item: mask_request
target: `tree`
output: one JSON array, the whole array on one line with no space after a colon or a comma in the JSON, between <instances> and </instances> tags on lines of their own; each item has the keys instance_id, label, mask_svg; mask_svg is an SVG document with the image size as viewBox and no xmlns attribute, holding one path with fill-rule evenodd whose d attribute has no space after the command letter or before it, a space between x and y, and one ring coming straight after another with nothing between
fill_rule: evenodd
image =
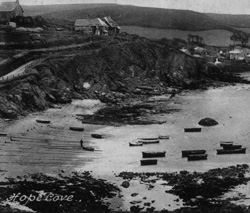
<instances>
[{"instance_id":1,"label":"tree","mask_svg":"<svg viewBox=\"0 0 250 213\"><path fill-rule=\"evenodd\" d=\"M242 46L244 46L248 43L249 39L249 34L244 32L238 31L240 32L237 32L233 33L233 34L230 38L234 43L235 45L235 42L241 42Z\"/></svg>"}]
</instances>

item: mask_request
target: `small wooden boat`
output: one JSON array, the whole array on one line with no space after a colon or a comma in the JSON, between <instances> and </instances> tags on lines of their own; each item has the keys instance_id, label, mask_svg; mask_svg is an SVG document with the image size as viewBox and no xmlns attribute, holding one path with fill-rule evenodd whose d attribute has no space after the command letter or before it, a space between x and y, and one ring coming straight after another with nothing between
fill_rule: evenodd
<instances>
[{"instance_id":1,"label":"small wooden boat","mask_svg":"<svg viewBox=\"0 0 250 213\"><path fill-rule=\"evenodd\" d=\"M184 132L201 132L201 129L203 128L184 128Z\"/></svg>"},{"instance_id":2,"label":"small wooden boat","mask_svg":"<svg viewBox=\"0 0 250 213\"><path fill-rule=\"evenodd\" d=\"M152 144L159 143L159 139L157 140L139 140L138 142L145 144Z\"/></svg>"},{"instance_id":3,"label":"small wooden boat","mask_svg":"<svg viewBox=\"0 0 250 213\"><path fill-rule=\"evenodd\" d=\"M92 147L82 146L82 150L83 149L87 151L94 151L94 148Z\"/></svg>"},{"instance_id":4,"label":"small wooden boat","mask_svg":"<svg viewBox=\"0 0 250 213\"><path fill-rule=\"evenodd\" d=\"M7 135L7 133L0 133L0 137L8 136Z\"/></svg>"},{"instance_id":5,"label":"small wooden boat","mask_svg":"<svg viewBox=\"0 0 250 213\"><path fill-rule=\"evenodd\" d=\"M140 140L158 140L160 138L137 138Z\"/></svg>"},{"instance_id":6,"label":"small wooden boat","mask_svg":"<svg viewBox=\"0 0 250 213\"><path fill-rule=\"evenodd\" d=\"M143 143L141 142L131 142L130 141L129 146L143 146Z\"/></svg>"},{"instance_id":7,"label":"small wooden boat","mask_svg":"<svg viewBox=\"0 0 250 213\"><path fill-rule=\"evenodd\" d=\"M223 149L228 150L233 150L242 148L242 145L234 145L234 144L230 146L224 146Z\"/></svg>"},{"instance_id":8,"label":"small wooden boat","mask_svg":"<svg viewBox=\"0 0 250 213\"><path fill-rule=\"evenodd\" d=\"M168 135L159 135L159 139L169 139L171 137Z\"/></svg>"},{"instance_id":9,"label":"small wooden boat","mask_svg":"<svg viewBox=\"0 0 250 213\"><path fill-rule=\"evenodd\" d=\"M161 157L165 157L166 152L165 151L159 152L153 152L147 151L149 152L142 152L142 158L152 158Z\"/></svg>"},{"instance_id":10,"label":"small wooden boat","mask_svg":"<svg viewBox=\"0 0 250 213\"><path fill-rule=\"evenodd\" d=\"M221 147L224 147L233 145L233 141L221 141L220 144Z\"/></svg>"},{"instance_id":11,"label":"small wooden boat","mask_svg":"<svg viewBox=\"0 0 250 213\"><path fill-rule=\"evenodd\" d=\"M205 154L206 152L206 150L183 150L182 153L182 157L188 157L190 155Z\"/></svg>"},{"instance_id":12,"label":"small wooden boat","mask_svg":"<svg viewBox=\"0 0 250 213\"><path fill-rule=\"evenodd\" d=\"M43 120L37 119L36 122L38 123L49 124L50 122L50 120Z\"/></svg>"},{"instance_id":13,"label":"small wooden boat","mask_svg":"<svg viewBox=\"0 0 250 213\"><path fill-rule=\"evenodd\" d=\"M197 154L193 155L188 155L187 157L188 161L202 160L206 160L207 158L207 154Z\"/></svg>"},{"instance_id":14,"label":"small wooden boat","mask_svg":"<svg viewBox=\"0 0 250 213\"><path fill-rule=\"evenodd\" d=\"M92 134L90 135L94 138L98 138L99 139L103 138L103 135L99 134Z\"/></svg>"},{"instance_id":15,"label":"small wooden boat","mask_svg":"<svg viewBox=\"0 0 250 213\"><path fill-rule=\"evenodd\" d=\"M71 127L68 129L75 131L84 131L84 128L80 127Z\"/></svg>"},{"instance_id":16,"label":"small wooden boat","mask_svg":"<svg viewBox=\"0 0 250 213\"><path fill-rule=\"evenodd\" d=\"M147 165L156 165L158 160L156 159L149 159L145 160L141 160L141 164L142 166Z\"/></svg>"},{"instance_id":17,"label":"small wooden boat","mask_svg":"<svg viewBox=\"0 0 250 213\"><path fill-rule=\"evenodd\" d=\"M244 147L245 148L235 149L217 149L217 154L245 154L246 152L246 148Z\"/></svg>"}]
</instances>

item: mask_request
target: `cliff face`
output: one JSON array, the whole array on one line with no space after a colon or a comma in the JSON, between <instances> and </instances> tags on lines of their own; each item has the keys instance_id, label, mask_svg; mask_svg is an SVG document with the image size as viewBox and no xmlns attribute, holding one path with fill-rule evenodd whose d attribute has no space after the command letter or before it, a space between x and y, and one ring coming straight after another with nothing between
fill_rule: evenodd
<instances>
[{"instance_id":1,"label":"cliff face","mask_svg":"<svg viewBox=\"0 0 250 213\"><path fill-rule=\"evenodd\" d=\"M104 101L109 102L114 102L114 96L120 101L125 100L129 97L144 94L161 94L169 91L169 86L174 86L184 88L197 88L202 83L208 79L225 80L223 75L217 69L214 73L214 68L207 69L204 63L188 56L173 48L166 45L160 45L154 42L135 36L129 39L109 42L105 47L96 49L87 53L80 50L76 50L72 52L62 52L53 56L49 56L43 63L36 65L37 74L18 79L2 86L0 92L0 116L5 117L14 117L20 114L45 109L59 103L69 103L72 98L99 98Z\"/></svg>"}]
</instances>

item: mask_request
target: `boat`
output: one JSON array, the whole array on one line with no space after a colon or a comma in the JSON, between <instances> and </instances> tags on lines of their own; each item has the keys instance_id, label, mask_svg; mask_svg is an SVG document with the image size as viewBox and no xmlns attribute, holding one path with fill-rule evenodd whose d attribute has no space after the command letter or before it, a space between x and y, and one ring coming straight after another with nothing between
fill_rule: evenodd
<instances>
[{"instance_id":1,"label":"boat","mask_svg":"<svg viewBox=\"0 0 250 213\"><path fill-rule=\"evenodd\" d=\"M84 131L84 128L80 127L71 127L68 129L75 131Z\"/></svg>"},{"instance_id":2,"label":"boat","mask_svg":"<svg viewBox=\"0 0 250 213\"><path fill-rule=\"evenodd\" d=\"M169 139L171 137L168 135L159 135L159 139Z\"/></svg>"},{"instance_id":3,"label":"boat","mask_svg":"<svg viewBox=\"0 0 250 213\"><path fill-rule=\"evenodd\" d=\"M159 152L153 152L147 151L149 152L142 152L142 158L152 158L161 157L165 157L166 152L165 151Z\"/></svg>"},{"instance_id":4,"label":"boat","mask_svg":"<svg viewBox=\"0 0 250 213\"><path fill-rule=\"evenodd\" d=\"M4 137L2 136L7 136L7 133L0 133L0 138L1 136Z\"/></svg>"},{"instance_id":5,"label":"boat","mask_svg":"<svg viewBox=\"0 0 250 213\"><path fill-rule=\"evenodd\" d=\"M145 160L141 160L141 164L142 166L147 165L156 165L158 160L156 159L149 159Z\"/></svg>"},{"instance_id":6,"label":"boat","mask_svg":"<svg viewBox=\"0 0 250 213\"><path fill-rule=\"evenodd\" d=\"M246 148L244 147L245 148L235 149L217 149L217 154L245 154L246 152Z\"/></svg>"},{"instance_id":7,"label":"boat","mask_svg":"<svg viewBox=\"0 0 250 213\"><path fill-rule=\"evenodd\" d=\"M50 122L50 120L43 120L37 119L36 122L38 123L49 124Z\"/></svg>"},{"instance_id":8,"label":"boat","mask_svg":"<svg viewBox=\"0 0 250 213\"><path fill-rule=\"evenodd\" d=\"M207 158L207 154L196 154L192 155L188 155L187 157L188 161L202 160L206 160Z\"/></svg>"},{"instance_id":9,"label":"boat","mask_svg":"<svg viewBox=\"0 0 250 213\"><path fill-rule=\"evenodd\" d=\"M226 150L233 150L242 148L242 145L232 145L230 146L224 146L223 149Z\"/></svg>"},{"instance_id":10,"label":"boat","mask_svg":"<svg viewBox=\"0 0 250 213\"><path fill-rule=\"evenodd\" d=\"M92 134L90 135L94 138L98 138L99 139L103 138L103 135L99 134Z\"/></svg>"},{"instance_id":11,"label":"boat","mask_svg":"<svg viewBox=\"0 0 250 213\"><path fill-rule=\"evenodd\" d=\"M140 140L158 140L160 138L137 138Z\"/></svg>"},{"instance_id":12,"label":"boat","mask_svg":"<svg viewBox=\"0 0 250 213\"><path fill-rule=\"evenodd\" d=\"M82 150L83 149L87 151L94 151L94 148L92 147L82 146Z\"/></svg>"},{"instance_id":13,"label":"boat","mask_svg":"<svg viewBox=\"0 0 250 213\"><path fill-rule=\"evenodd\" d=\"M130 141L129 146L143 146L143 143L141 142L131 142Z\"/></svg>"},{"instance_id":14,"label":"boat","mask_svg":"<svg viewBox=\"0 0 250 213\"><path fill-rule=\"evenodd\" d=\"M155 140L141 140L137 141L140 143L147 144L152 144L159 143L159 139Z\"/></svg>"},{"instance_id":15,"label":"boat","mask_svg":"<svg viewBox=\"0 0 250 213\"><path fill-rule=\"evenodd\" d=\"M183 150L182 153L182 157L188 157L190 155L205 154L206 152L206 150Z\"/></svg>"},{"instance_id":16,"label":"boat","mask_svg":"<svg viewBox=\"0 0 250 213\"><path fill-rule=\"evenodd\" d=\"M201 132L201 129L203 128L184 128L184 132Z\"/></svg>"},{"instance_id":17,"label":"boat","mask_svg":"<svg viewBox=\"0 0 250 213\"><path fill-rule=\"evenodd\" d=\"M221 141L220 144L221 147L224 147L233 145L233 141Z\"/></svg>"}]
</instances>

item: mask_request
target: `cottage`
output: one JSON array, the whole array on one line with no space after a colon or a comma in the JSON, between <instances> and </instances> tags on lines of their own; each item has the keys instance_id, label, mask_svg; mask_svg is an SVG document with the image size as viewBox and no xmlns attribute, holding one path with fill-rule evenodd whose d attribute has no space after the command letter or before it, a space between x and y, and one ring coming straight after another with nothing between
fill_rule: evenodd
<instances>
[{"instance_id":1,"label":"cottage","mask_svg":"<svg viewBox=\"0 0 250 213\"><path fill-rule=\"evenodd\" d=\"M90 25L90 20L88 19L78 19L75 21L74 28L76 31L83 31L87 33L91 30Z\"/></svg>"},{"instance_id":2,"label":"cottage","mask_svg":"<svg viewBox=\"0 0 250 213\"><path fill-rule=\"evenodd\" d=\"M15 0L17 1L5 2L1 2L0 5L0 23L3 24L7 24L11 21L13 20L15 22L16 17L19 16L23 16L24 11L23 10L20 4L19 5L19 0Z\"/></svg>"},{"instance_id":3,"label":"cottage","mask_svg":"<svg viewBox=\"0 0 250 213\"><path fill-rule=\"evenodd\" d=\"M108 31L111 32L119 33L121 29L117 23L113 20L112 20L110 16L106 16L108 17L104 17L103 20L108 26Z\"/></svg>"}]
</instances>

